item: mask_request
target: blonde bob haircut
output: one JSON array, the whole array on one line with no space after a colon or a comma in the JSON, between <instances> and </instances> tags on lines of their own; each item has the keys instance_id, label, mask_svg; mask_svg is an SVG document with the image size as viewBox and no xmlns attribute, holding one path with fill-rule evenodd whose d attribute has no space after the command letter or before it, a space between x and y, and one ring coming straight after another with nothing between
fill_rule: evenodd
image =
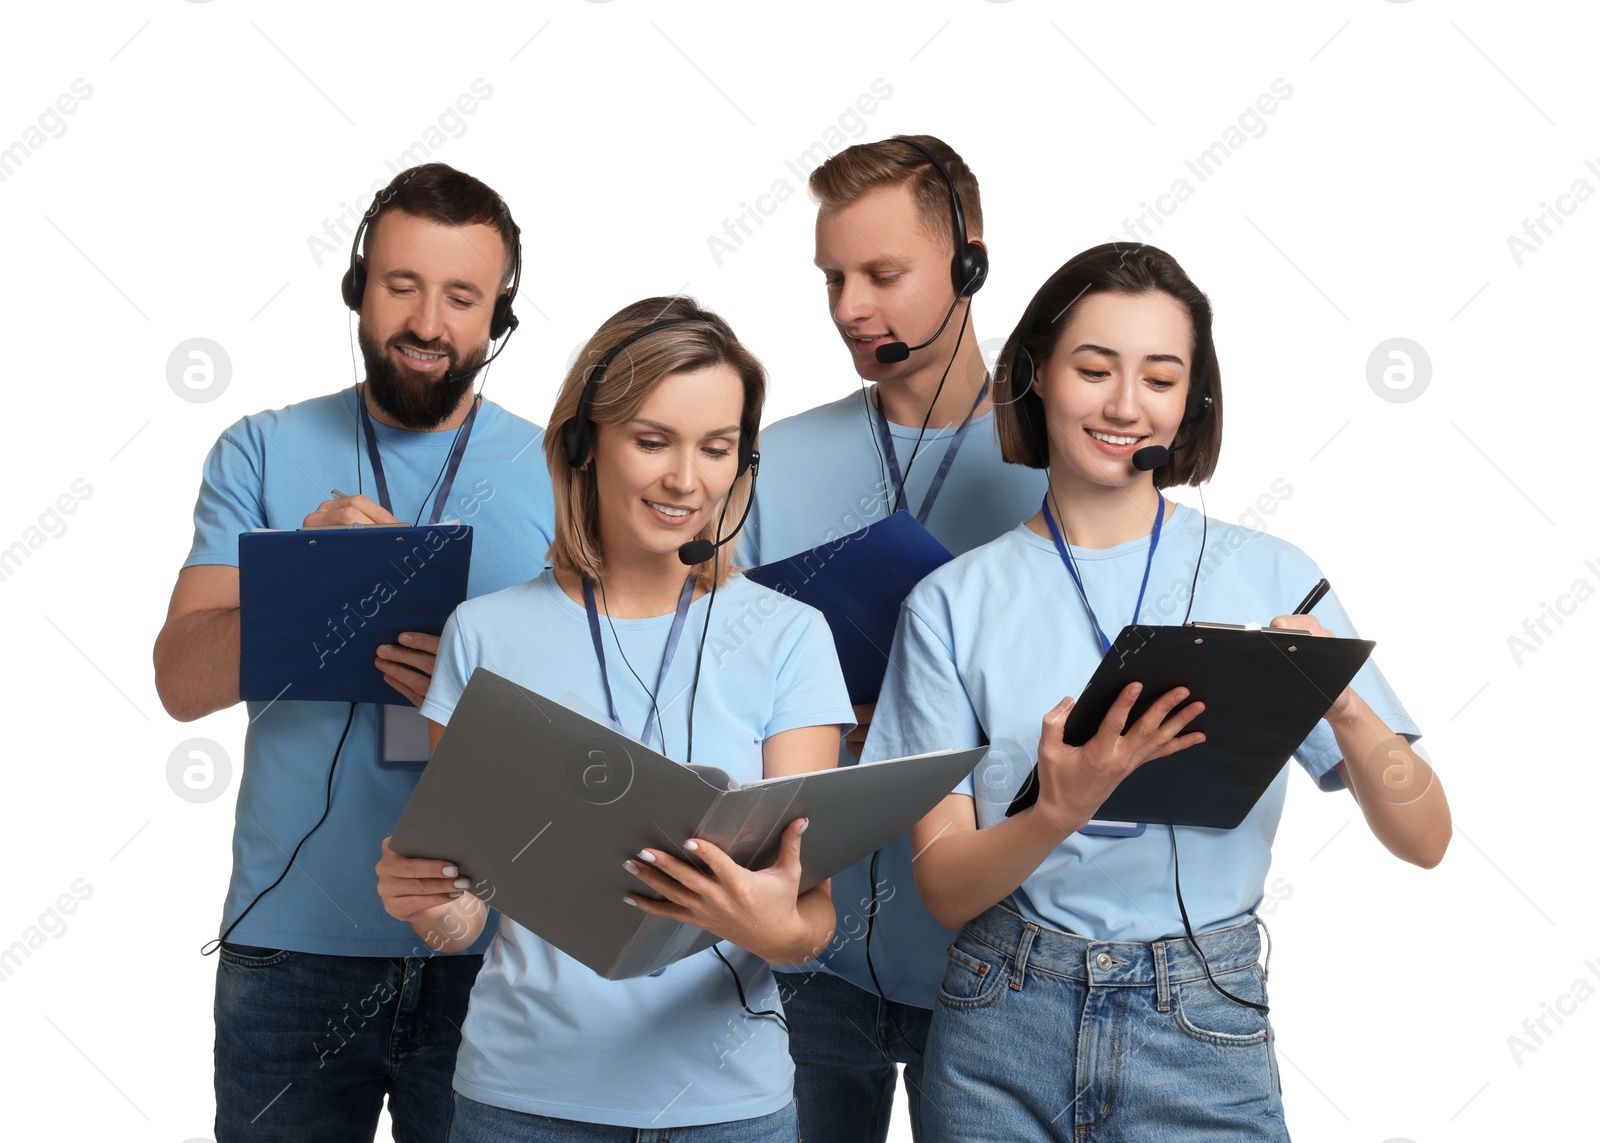
<instances>
[{"instance_id":1,"label":"blonde bob haircut","mask_svg":"<svg viewBox=\"0 0 1600 1143\"><path fill-rule=\"evenodd\" d=\"M591 579L604 574L605 556L600 539L598 493L593 465L577 468L569 463L564 443L567 425L573 422L592 371L613 348L651 324L676 320L685 322L646 334L612 359L596 386L588 408L592 442L598 439L597 426L629 423L652 392L669 375L726 365L735 370L742 382L741 440L756 440L766 387L765 369L720 316L699 307L691 297L651 297L628 305L606 320L579 352L560 387L543 445L554 494L555 536L547 557L556 568ZM720 525L724 540L742 516L752 490L754 474L748 470L735 480L725 503L695 538L715 542ZM699 586L711 588L713 571L722 582L735 572L732 543L718 549L714 560L693 568Z\"/></svg>"}]
</instances>

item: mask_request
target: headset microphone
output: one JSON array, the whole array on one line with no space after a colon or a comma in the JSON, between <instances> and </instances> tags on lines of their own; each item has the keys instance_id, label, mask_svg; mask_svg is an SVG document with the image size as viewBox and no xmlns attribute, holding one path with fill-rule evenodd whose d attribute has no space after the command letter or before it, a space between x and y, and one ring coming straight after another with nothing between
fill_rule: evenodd
<instances>
[{"instance_id":1,"label":"headset microphone","mask_svg":"<svg viewBox=\"0 0 1600 1143\"><path fill-rule=\"evenodd\" d=\"M752 450L749 468L751 479L751 487L744 510L736 527L728 536L715 542L703 539L692 540L680 546L678 553L680 561L687 566L693 566L710 561L721 547L733 541L742 529L750 513L754 503L754 485L760 462L760 453Z\"/></svg>"},{"instance_id":2,"label":"headset microphone","mask_svg":"<svg viewBox=\"0 0 1600 1143\"><path fill-rule=\"evenodd\" d=\"M1165 446L1155 445L1142 448L1132 454L1131 461L1134 468L1139 471L1152 471L1161 467L1169 461L1172 452Z\"/></svg>"}]
</instances>

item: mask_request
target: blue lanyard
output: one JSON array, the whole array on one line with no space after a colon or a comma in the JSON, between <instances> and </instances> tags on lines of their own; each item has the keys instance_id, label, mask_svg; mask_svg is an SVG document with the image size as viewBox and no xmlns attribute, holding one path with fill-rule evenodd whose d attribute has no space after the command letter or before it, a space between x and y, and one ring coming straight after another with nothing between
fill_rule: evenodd
<instances>
[{"instance_id":1,"label":"blue lanyard","mask_svg":"<svg viewBox=\"0 0 1600 1143\"><path fill-rule=\"evenodd\" d=\"M596 657L599 664L611 719L618 731L625 734L609 682L606 660L592 582L586 577L582 580L586 612ZM655 689L650 694L652 711L656 710L656 703L677 648L692 600L695 579L692 573L686 577L666 644ZM646 748L650 745L656 725L647 713L644 729L638 739Z\"/></svg>"},{"instance_id":2,"label":"blue lanyard","mask_svg":"<svg viewBox=\"0 0 1600 1143\"><path fill-rule=\"evenodd\" d=\"M475 397L466 419L458 432L447 459L429 523L438 524L446 505L474 424L480 401ZM394 514L375 430L362 393L358 387L356 394L357 405L379 501L385 511Z\"/></svg>"},{"instance_id":3,"label":"blue lanyard","mask_svg":"<svg viewBox=\"0 0 1600 1143\"><path fill-rule=\"evenodd\" d=\"M954 462L974 416L988 393L990 382L986 376L977 398L948 445L942 462L927 490L921 507L916 517L918 523L925 524L950 469ZM898 491L890 510L897 510L906 492L896 457L890 424L879 406L868 396L867 401L874 415L890 475L891 486Z\"/></svg>"},{"instance_id":4,"label":"blue lanyard","mask_svg":"<svg viewBox=\"0 0 1600 1143\"><path fill-rule=\"evenodd\" d=\"M1084 586L1049 506L1048 493L1042 505L1043 514L1061 560L1071 576L1098 635L1103 653L1109 652L1111 643L1100 625L1092 607L1088 601ZM1154 557L1160 538L1165 510L1164 498L1158 493L1158 512L1150 539L1145 570L1131 623L1137 625Z\"/></svg>"}]
</instances>

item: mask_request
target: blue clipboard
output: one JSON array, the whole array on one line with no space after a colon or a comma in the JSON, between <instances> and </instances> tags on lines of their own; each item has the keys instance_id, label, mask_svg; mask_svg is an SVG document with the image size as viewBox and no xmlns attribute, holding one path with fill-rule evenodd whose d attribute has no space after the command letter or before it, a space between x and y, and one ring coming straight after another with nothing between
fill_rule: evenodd
<instances>
[{"instance_id":1,"label":"blue clipboard","mask_svg":"<svg viewBox=\"0 0 1600 1143\"><path fill-rule=\"evenodd\" d=\"M440 632L452 611L466 598L472 545L472 527L458 523L412 527L377 527L248 532L239 536L241 615L240 692L247 701L328 701L405 705L405 698L385 681L374 662L379 645L397 642L401 631Z\"/></svg>"},{"instance_id":2,"label":"blue clipboard","mask_svg":"<svg viewBox=\"0 0 1600 1143\"><path fill-rule=\"evenodd\" d=\"M907 511L901 510L861 530L806 552L747 571L747 578L819 609L829 623L852 704L876 702L886 671L900 606L913 587L932 571L953 559L952 554Z\"/></svg>"}]
</instances>

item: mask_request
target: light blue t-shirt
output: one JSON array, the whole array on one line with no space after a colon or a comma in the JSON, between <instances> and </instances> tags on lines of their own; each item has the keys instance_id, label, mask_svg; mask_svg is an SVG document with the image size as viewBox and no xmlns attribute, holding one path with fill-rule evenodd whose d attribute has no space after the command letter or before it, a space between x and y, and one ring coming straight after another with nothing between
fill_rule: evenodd
<instances>
[{"instance_id":1,"label":"light blue t-shirt","mask_svg":"<svg viewBox=\"0 0 1600 1143\"><path fill-rule=\"evenodd\" d=\"M771 424L760 435L761 462L754 505L738 548L740 564L753 567L805 551L884 519L894 498L876 420L863 391ZM833 894L839 927L822 962L833 973L876 995L873 970L889 999L922 1007L932 1007L934 986L924 987L920 974L908 978L899 970L906 957L932 944L941 950L956 936L930 916L914 888L909 834L881 849L877 864L877 895L872 893L871 858L862 860L833 879ZM973 420L924 525L933 536L958 556L999 536L1037 511L1047 483L1044 471L1002 461L993 411ZM910 471L905 500L908 511L919 513L956 429L928 429ZM920 427L890 424L896 459L903 474L916 448ZM870 970L865 950L869 915L872 919ZM855 764L854 756L841 749L840 765Z\"/></svg>"},{"instance_id":2,"label":"light blue t-shirt","mask_svg":"<svg viewBox=\"0 0 1600 1143\"><path fill-rule=\"evenodd\" d=\"M302 846L293 870L258 902L228 938L234 943L332 955L405 956L424 951L410 925L388 917L376 892L373 865L416 784L420 770L380 766L381 707L358 705L337 765L329 816ZM253 528L295 529L336 488L351 494L360 486L376 501L375 484L364 443L358 447L355 387L242 419L224 431L207 457L195 513L195 538L184 565L238 565L238 535ZM247 702L249 722L236 809L232 874L221 927L225 930L284 870L295 846L322 817L330 766L350 709L344 702ZM493 591L540 573L553 535L553 510L541 428L485 400L478 413L442 519L457 518L474 529L468 595ZM439 477L455 432L411 433L373 422L396 516L414 520Z\"/></svg>"},{"instance_id":3,"label":"light blue t-shirt","mask_svg":"<svg viewBox=\"0 0 1600 1143\"><path fill-rule=\"evenodd\" d=\"M902 607L890 674L862 757L880 759L938 748L992 744L979 769L954 792L973 795L980 829L998 823L1035 762L1042 717L1065 695L1078 695L1102 657L1092 623L1051 540L1022 527L934 572L916 588ZM1063 841L1008 900L1011 908L1042 925L1101 941L1150 942L1184 932L1174 887L1172 844L1165 827L1150 827L1138 838L1114 838L1075 833ZM1176 827L1185 903L1195 933L1243 923L1259 906L1290 774L1286 766L1238 828L1231 830ZM1264 623L1291 611L1321 576L1316 564L1291 543L1211 518L1192 616L1193 621ZM1201 515L1178 505L1165 523L1149 577L1141 623L1182 623L1201 543ZM1072 548L1086 593L1109 638L1131 621L1150 542L1144 537L1107 549ZM1392 729L1413 739L1419 731L1370 659L1351 685ZM1294 755L1324 790L1338 790L1340 752L1330 727L1322 720ZM1335 636L1354 637L1356 631L1331 592L1312 612ZM944 949L928 948L914 968L932 989L944 973Z\"/></svg>"},{"instance_id":4,"label":"light blue t-shirt","mask_svg":"<svg viewBox=\"0 0 1600 1143\"><path fill-rule=\"evenodd\" d=\"M610 982L507 918L501 917L470 999L453 1086L476 1101L531 1114L635 1128L662 1128L741 1120L770 1114L788 1105L793 1071L786 1036L775 1020L745 1014L732 976L710 948L669 966L661 975ZM851 708L826 622L810 608L738 577L718 589L711 626L723 613L754 616L740 642L707 642L694 704L694 761L716 765L743 783L763 777L762 742L799 726L853 725ZM565 596L551 571L534 580L463 604L447 624L423 714L446 725L472 671L480 666L586 714L609 709L584 607ZM621 732L638 739L651 711L650 695L628 669L655 683L674 615L653 618L599 621ZM696 657L710 596L694 600L657 702L667 757L684 759ZM751 1009L780 1009L774 976L765 961L724 941L719 947L737 970ZM620 898L595 908L630 909Z\"/></svg>"}]
</instances>

